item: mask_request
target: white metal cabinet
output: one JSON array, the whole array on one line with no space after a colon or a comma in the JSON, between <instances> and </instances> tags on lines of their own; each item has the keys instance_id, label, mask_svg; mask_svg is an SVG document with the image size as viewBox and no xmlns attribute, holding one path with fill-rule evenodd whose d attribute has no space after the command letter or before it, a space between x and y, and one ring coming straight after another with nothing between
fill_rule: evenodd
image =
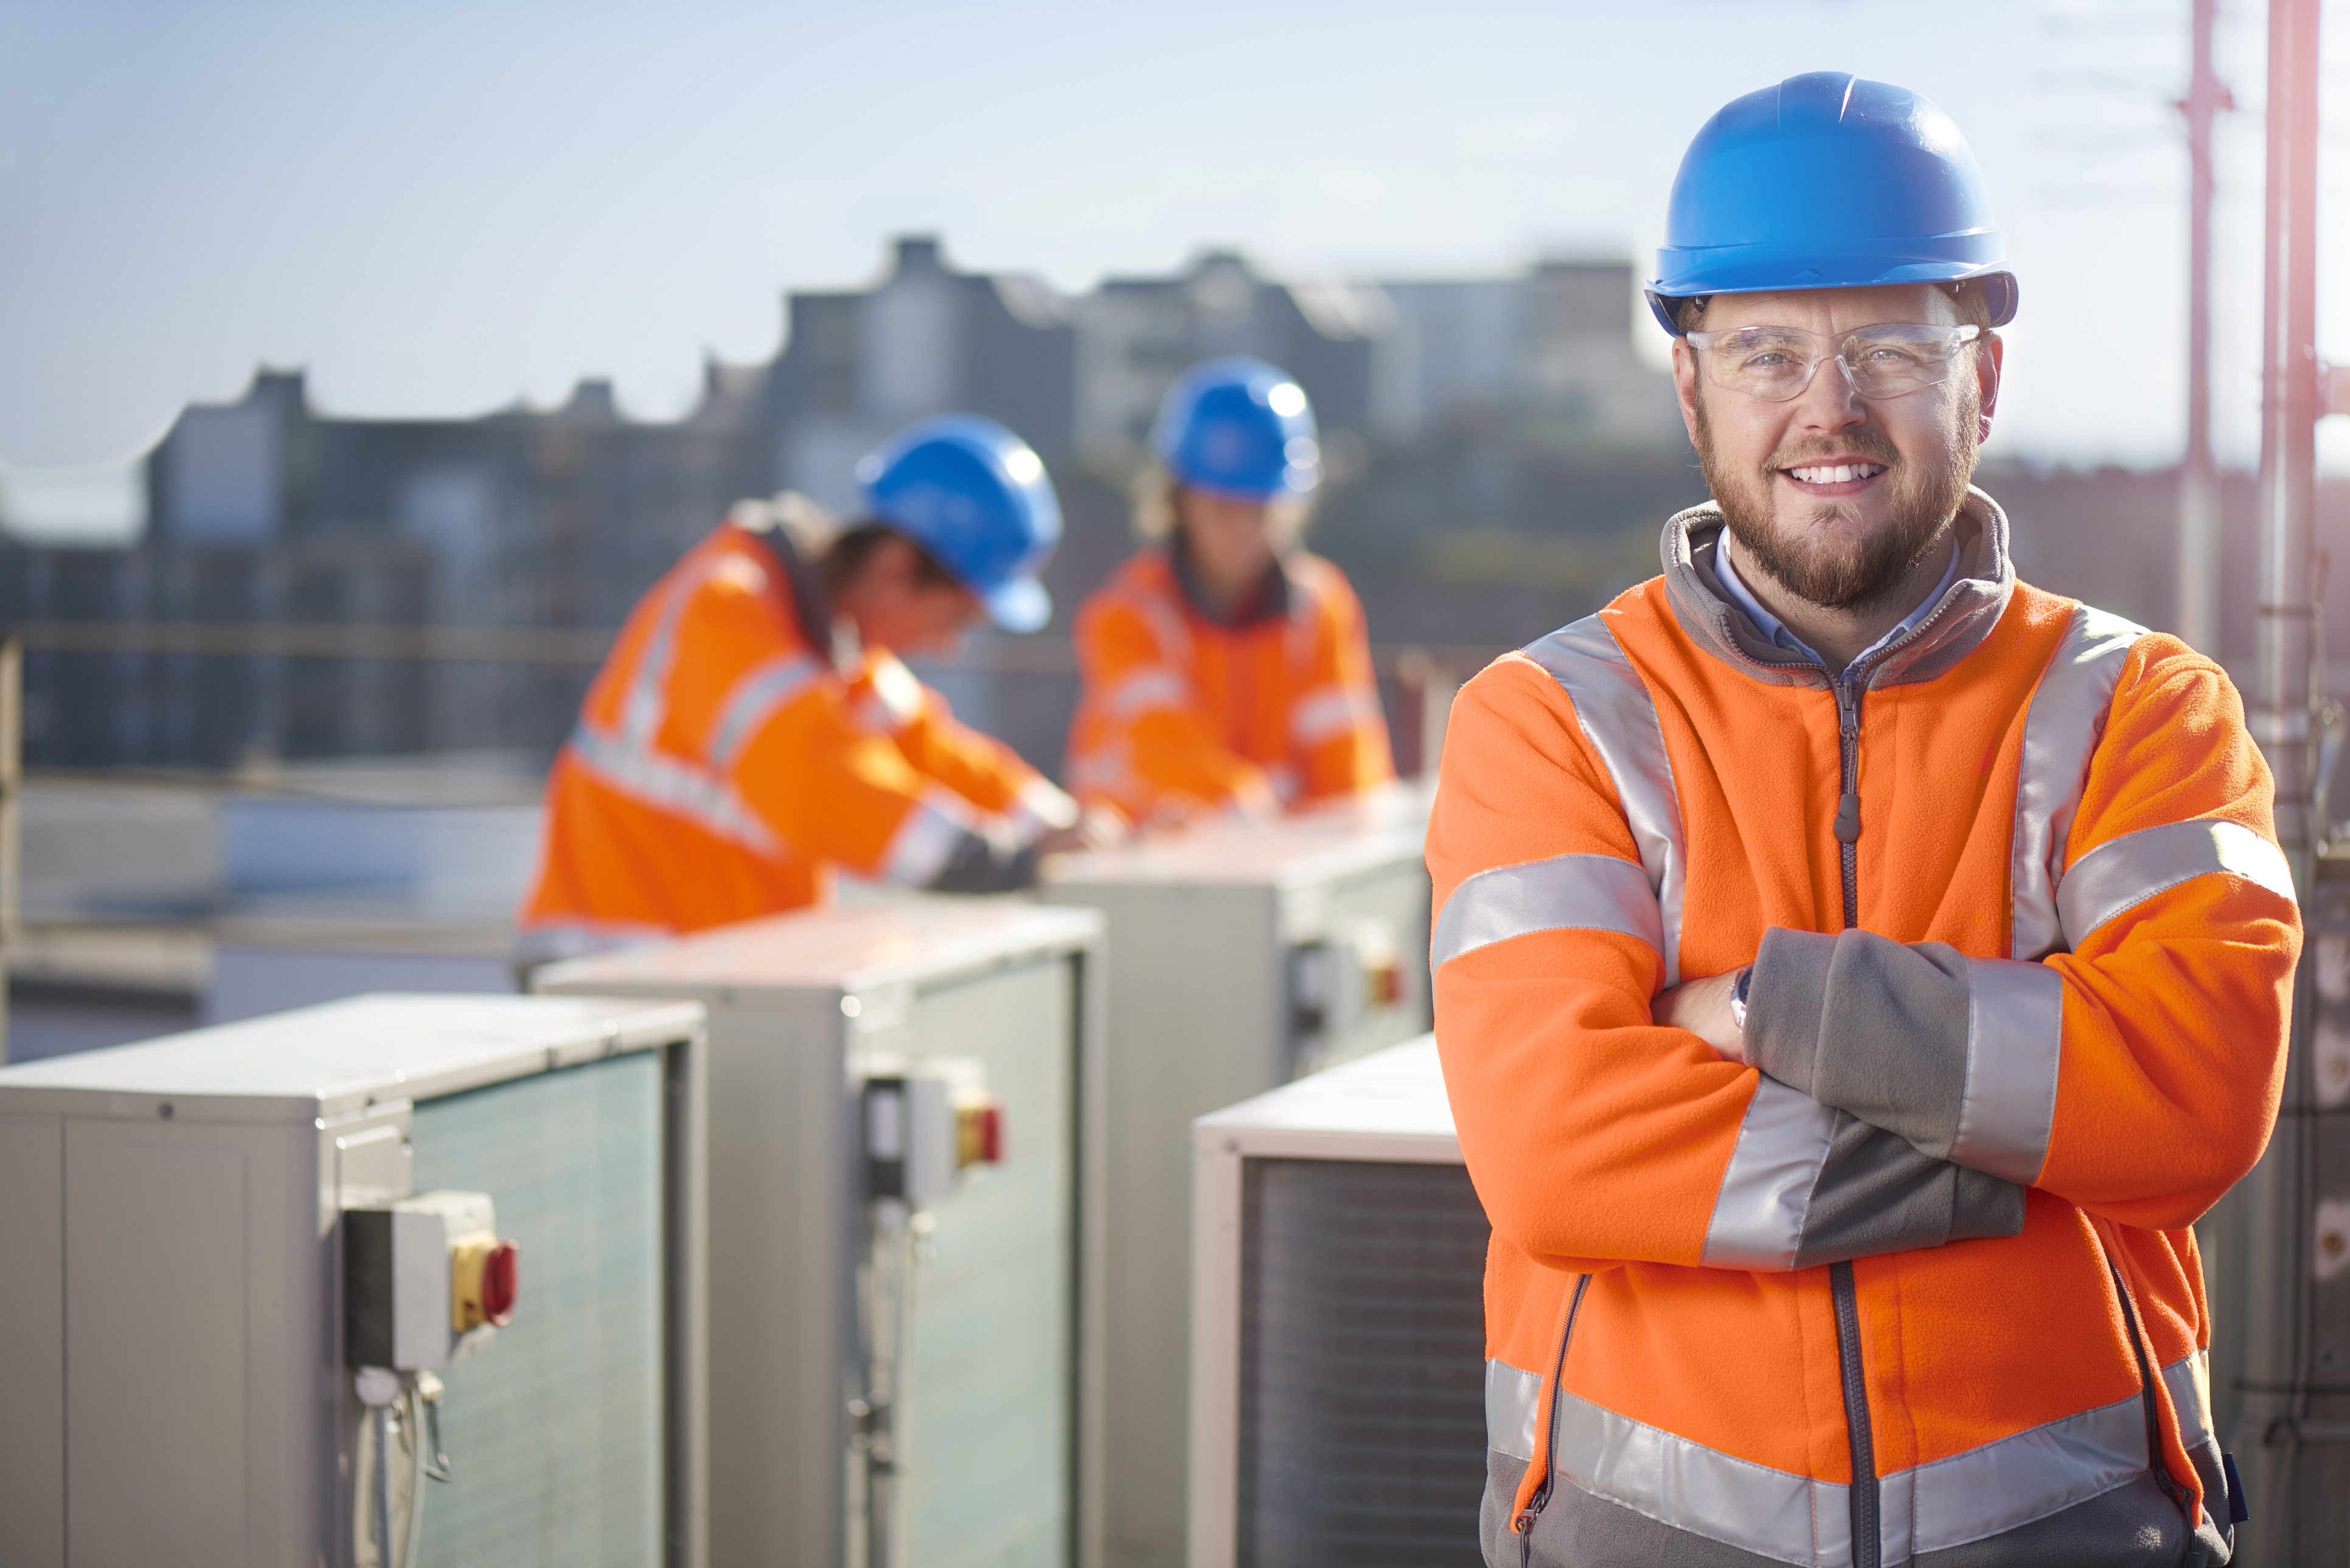
<instances>
[{"instance_id":1,"label":"white metal cabinet","mask_svg":"<svg viewBox=\"0 0 2350 1568\"><path fill-rule=\"evenodd\" d=\"M1119 1568L1174 1568L1184 1560L1191 1119L1274 1087L1298 1075L1415 1036L1429 1028L1429 885L1422 855L1425 799L1402 793L1370 808L1328 810L1266 825L1222 825L1055 863L1041 898L1098 909L1108 919L1108 1048L1104 1092L1108 1139L1104 1230L1107 1352L1101 1509L1106 1562Z\"/></svg>"},{"instance_id":2,"label":"white metal cabinet","mask_svg":"<svg viewBox=\"0 0 2350 1568\"><path fill-rule=\"evenodd\" d=\"M1337 1560L1368 1568L1475 1568L1481 1559L1477 1520L1485 1467L1482 1282L1488 1228L1462 1164L1432 1035L1381 1052L1197 1120L1195 1125L1189 1568L1300 1568Z\"/></svg>"},{"instance_id":3,"label":"white metal cabinet","mask_svg":"<svg viewBox=\"0 0 2350 1568\"><path fill-rule=\"evenodd\" d=\"M515 998L378 996L0 1070L0 1258L1 1345L0 1508L11 1567L168 1561L211 1568L309 1568L353 1561L350 1475L361 1416L342 1353L340 1218L344 1207L490 1176L526 1255L521 1313L488 1354L447 1372L446 1436L459 1479L427 1500L419 1561L441 1568L487 1546L511 1564L595 1562L542 1522L567 1514L596 1524L630 1561L702 1565L700 1012L692 1006ZM486 1533L507 1520L521 1521L511 1542Z\"/></svg>"},{"instance_id":4,"label":"white metal cabinet","mask_svg":"<svg viewBox=\"0 0 2350 1568\"><path fill-rule=\"evenodd\" d=\"M1099 1294L1082 1272L1079 1236L1098 1188L1099 1092L1101 920L1091 913L997 900L916 898L792 914L556 966L533 976L540 991L696 999L710 1010L712 1259L711 1275L712 1543L717 1562L826 1568L847 1563L934 1567L1070 1561L1078 1542L1079 1355L1098 1354L1099 1331L1081 1321ZM1004 1158L914 1217L907 1375L890 1411L855 1412L872 1363L874 1248L860 1088L870 1080L941 1062L972 1068L1002 1106ZM905 1485L887 1516L899 1538L876 1545L863 1483L877 1431L891 1441Z\"/></svg>"}]
</instances>

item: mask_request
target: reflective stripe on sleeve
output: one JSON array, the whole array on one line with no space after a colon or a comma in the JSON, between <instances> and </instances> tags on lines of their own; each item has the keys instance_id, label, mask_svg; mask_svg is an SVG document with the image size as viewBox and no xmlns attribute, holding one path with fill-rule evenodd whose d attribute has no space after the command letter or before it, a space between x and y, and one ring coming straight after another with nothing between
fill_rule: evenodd
<instances>
[{"instance_id":1,"label":"reflective stripe on sleeve","mask_svg":"<svg viewBox=\"0 0 2350 1568\"><path fill-rule=\"evenodd\" d=\"M1102 707L1114 720L1128 721L1153 711L1185 708L1191 702L1191 685L1180 672L1167 667L1147 667L1131 672L1112 685L1102 700Z\"/></svg>"},{"instance_id":2,"label":"reflective stripe on sleeve","mask_svg":"<svg viewBox=\"0 0 2350 1568\"><path fill-rule=\"evenodd\" d=\"M1081 808L1073 797L1039 774L1028 778L1020 787L1012 807L1006 814L1015 842L1024 846L1050 832L1076 826L1081 817Z\"/></svg>"},{"instance_id":3,"label":"reflective stripe on sleeve","mask_svg":"<svg viewBox=\"0 0 2350 1568\"><path fill-rule=\"evenodd\" d=\"M2160 893L2203 876L2225 873L2248 879L2290 901L2296 900L2290 868L2282 849L2256 832L2232 821L2200 819L2141 829L2095 846L2067 870L2057 889L2056 903L2065 946L2076 950L2090 934L2112 919Z\"/></svg>"},{"instance_id":4,"label":"reflective stripe on sleeve","mask_svg":"<svg viewBox=\"0 0 2350 1568\"><path fill-rule=\"evenodd\" d=\"M1326 687L1299 696L1291 711L1289 726L1291 740L1299 746L1309 747L1367 724L1378 713L1376 699L1368 693L1337 687Z\"/></svg>"},{"instance_id":5,"label":"reflective stripe on sleeve","mask_svg":"<svg viewBox=\"0 0 2350 1568\"><path fill-rule=\"evenodd\" d=\"M761 662L738 679L721 703L704 751L711 763L722 772L730 769L740 753L771 717L818 681L825 668L809 654L778 655Z\"/></svg>"},{"instance_id":6,"label":"reflective stripe on sleeve","mask_svg":"<svg viewBox=\"0 0 2350 1568\"><path fill-rule=\"evenodd\" d=\"M975 831L972 815L958 798L933 789L918 800L891 838L884 853L880 874L883 878L906 887L927 886L946 866L962 841Z\"/></svg>"},{"instance_id":7,"label":"reflective stripe on sleeve","mask_svg":"<svg viewBox=\"0 0 2350 1568\"><path fill-rule=\"evenodd\" d=\"M725 780L695 764L599 732L584 723L576 727L569 741L574 756L589 774L615 792L692 824L707 832L770 859L782 856L783 844Z\"/></svg>"},{"instance_id":8,"label":"reflective stripe on sleeve","mask_svg":"<svg viewBox=\"0 0 2350 1568\"><path fill-rule=\"evenodd\" d=\"M1683 829L1669 760L1650 693L1597 614L1594 614L1528 646L1523 653L1546 670L1573 701L1579 725L1611 777L1660 910L1665 986L1677 985L1686 868Z\"/></svg>"},{"instance_id":9,"label":"reflective stripe on sleeve","mask_svg":"<svg viewBox=\"0 0 2350 1568\"><path fill-rule=\"evenodd\" d=\"M1705 1266L1781 1272L1794 1268L1810 1198L1829 1154L1836 1112L1766 1075L1759 1075L1709 1222L1701 1260Z\"/></svg>"},{"instance_id":10,"label":"reflective stripe on sleeve","mask_svg":"<svg viewBox=\"0 0 2350 1568\"><path fill-rule=\"evenodd\" d=\"M1555 1396L1554 1474L1579 1490L1685 1532L1778 1562L1812 1565L1852 1561L1848 1488L1740 1459L1560 1390ZM1999 1535L2128 1484L2148 1469L2143 1405L2136 1395L1880 1479L1879 1560L1887 1563ZM1488 1361L1485 1379L1488 1444L1494 1451L1526 1460L1533 1454L1544 1379L1498 1361Z\"/></svg>"},{"instance_id":11,"label":"reflective stripe on sleeve","mask_svg":"<svg viewBox=\"0 0 2350 1568\"><path fill-rule=\"evenodd\" d=\"M869 732L894 736L920 718L925 705L925 691L911 671L893 655L882 653L871 657L865 678L868 690L855 706L857 719Z\"/></svg>"},{"instance_id":12,"label":"reflective stripe on sleeve","mask_svg":"<svg viewBox=\"0 0 2350 1568\"><path fill-rule=\"evenodd\" d=\"M2011 883L2012 889L2011 957L2034 961L2057 950L2064 938L2055 892L2064 875L2064 855L2089 764L2128 652L2147 628L2086 606L2075 607L2071 623L2027 711L2015 804Z\"/></svg>"},{"instance_id":13,"label":"reflective stripe on sleeve","mask_svg":"<svg viewBox=\"0 0 2350 1568\"><path fill-rule=\"evenodd\" d=\"M1636 938L1663 954L1664 935L1658 900L1642 866L1615 856L1569 855L1479 871L1458 885L1440 912L1430 950L1434 966L1496 942L1548 929L1611 930Z\"/></svg>"},{"instance_id":14,"label":"reflective stripe on sleeve","mask_svg":"<svg viewBox=\"0 0 2350 1568\"><path fill-rule=\"evenodd\" d=\"M1965 1083L1950 1159L2028 1187L2035 1180L2046 1158L2061 1064L2064 985L2061 974L2043 963L1970 959L1968 962L1968 1023Z\"/></svg>"},{"instance_id":15,"label":"reflective stripe on sleeve","mask_svg":"<svg viewBox=\"0 0 2350 1568\"><path fill-rule=\"evenodd\" d=\"M2178 1414L2183 1446L2191 1451L2200 1444L2217 1441L2212 1430L2208 1395L2208 1370L2204 1353L2198 1351L2163 1368L2161 1374Z\"/></svg>"}]
</instances>

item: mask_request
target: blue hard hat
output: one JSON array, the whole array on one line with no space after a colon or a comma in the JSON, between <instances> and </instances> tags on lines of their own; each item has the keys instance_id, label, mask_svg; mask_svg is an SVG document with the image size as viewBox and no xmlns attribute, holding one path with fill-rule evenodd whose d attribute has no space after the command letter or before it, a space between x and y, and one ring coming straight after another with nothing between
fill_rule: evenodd
<instances>
[{"instance_id":1,"label":"blue hard hat","mask_svg":"<svg viewBox=\"0 0 2350 1568\"><path fill-rule=\"evenodd\" d=\"M1042 462L1029 446L1009 430L983 417L953 413L924 420L906 428L860 461L856 471L867 511L873 518L915 541L982 600L993 622L1009 631L1038 630L1050 618L1051 600L1037 576L1062 535L1062 515Z\"/></svg>"},{"instance_id":2,"label":"blue hard hat","mask_svg":"<svg viewBox=\"0 0 2350 1568\"><path fill-rule=\"evenodd\" d=\"M1980 171L1955 122L1925 99L1902 88L1836 72L1801 74L1731 101L1701 128L1683 158L1672 189L1663 244L1647 296L1660 323L1678 336L1671 310L1678 300L1699 296L1976 280L1996 327L2014 316L2018 293Z\"/></svg>"},{"instance_id":3,"label":"blue hard hat","mask_svg":"<svg viewBox=\"0 0 2350 1568\"><path fill-rule=\"evenodd\" d=\"M1315 420L1305 392L1286 372L1254 358L1236 356L1206 361L1187 371L1168 392L1152 435L1153 449L1180 484L1243 500L1261 502L1311 493L1320 478L1320 453Z\"/></svg>"}]
</instances>

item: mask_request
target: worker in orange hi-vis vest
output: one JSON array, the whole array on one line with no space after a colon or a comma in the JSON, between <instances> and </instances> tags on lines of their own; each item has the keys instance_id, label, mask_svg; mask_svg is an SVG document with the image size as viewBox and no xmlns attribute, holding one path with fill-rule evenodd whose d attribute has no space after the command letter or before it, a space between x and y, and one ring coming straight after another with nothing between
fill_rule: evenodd
<instances>
[{"instance_id":1,"label":"worker in orange hi-vis vest","mask_svg":"<svg viewBox=\"0 0 2350 1568\"><path fill-rule=\"evenodd\" d=\"M783 507L746 503L658 582L629 618L551 774L540 872L520 916L522 962L539 961L798 909L827 898L833 869L941 891L986 892L1026 885L1042 852L1100 840L1101 819L1081 825L1079 805L1003 744L960 725L898 656L950 651L962 631L983 618L1017 632L1042 626L1051 607L1036 575L1062 532L1058 506L1040 460L1019 438L991 421L960 414L919 422L864 460L858 470L868 516L805 553Z\"/></svg>"},{"instance_id":2,"label":"worker in orange hi-vis vest","mask_svg":"<svg viewBox=\"0 0 2350 1568\"><path fill-rule=\"evenodd\" d=\"M1169 393L1152 439L1160 462L1139 486L1138 528L1157 542L1129 560L1081 607L1075 631L1084 691L1069 740L1068 781L1081 801L1113 805L1136 823L1169 823L1208 815L1262 816L1372 789L1393 780L1394 770L1359 602L1338 569L1296 545L1321 470L1314 420L1303 389L1283 371L1256 359L1232 357L1194 367Z\"/></svg>"},{"instance_id":3,"label":"worker in orange hi-vis vest","mask_svg":"<svg viewBox=\"0 0 2350 1568\"><path fill-rule=\"evenodd\" d=\"M1434 886L1434 1023L1461 1153L1487 1214L1484 1561L1498 1567L2207 1568L2230 1561L2247 1504L2209 1398L2210 1314L2195 1224L2260 1158L2279 1113L2301 929L2291 868L2272 831L2275 788L2226 672L2177 639L2019 581L2002 508L1970 483L1996 405L2017 289L1975 161L1952 120L1906 88L1822 71L1734 100L1702 127L1679 167L1649 298L1671 341L1680 407L1714 500L1663 523L1660 575L1481 672L1453 706L1425 850ZM2083 326L2125 342L2132 325L2099 316Z\"/></svg>"}]
</instances>

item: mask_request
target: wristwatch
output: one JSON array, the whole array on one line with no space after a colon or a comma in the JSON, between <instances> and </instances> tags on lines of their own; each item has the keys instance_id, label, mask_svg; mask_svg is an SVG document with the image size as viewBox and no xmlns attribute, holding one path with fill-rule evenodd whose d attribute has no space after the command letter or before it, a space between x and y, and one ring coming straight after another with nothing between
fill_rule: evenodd
<instances>
[{"instance_id":1,"label":"wristwatch","mask_svg":"<svg viewBox=\"0 0 2350 1568\"><path fill-rule=\"evenodd\" d=\"M1748 965L1739 971L1729 1002L1734 1024L1742 1035L1745 1027L1749 1004L1749 997L1754 967Z\"/></svg>"}]
</instances>

